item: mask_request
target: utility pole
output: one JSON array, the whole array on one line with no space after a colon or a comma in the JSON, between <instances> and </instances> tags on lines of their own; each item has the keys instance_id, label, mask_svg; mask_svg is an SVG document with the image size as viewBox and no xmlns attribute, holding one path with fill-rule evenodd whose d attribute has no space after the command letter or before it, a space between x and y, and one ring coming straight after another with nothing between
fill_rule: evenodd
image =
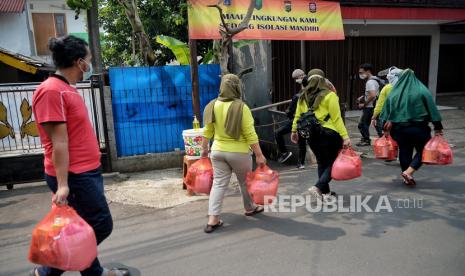
<instances>
[{"instance_id":1,"label":"utility pole","mask_svg":"<svg viewBox=\"0 0 465 276\"><path fill-rule=\"evenodd\" d=\"M189 38L190 60L190 70L192 86L192 105L194 114L201 123L202 121L200 109L199 86L198 81L198 72L197 51L197 47L196 40L190 39Z\"/></svg>"},{"instance_id":2,"label":"utility pole","mask_svg":"<svg viewBox=\"0 0 465 276\"><path fill-rule=\"evenodd\" d=\"M92 61L95 74L101 74L103 70L101 51L100 40L99 26L98 17L98 0L92 0L92 7L87 10L87 18L89 38L89 44L92 57Z\"/></svg>"}]
</instances>

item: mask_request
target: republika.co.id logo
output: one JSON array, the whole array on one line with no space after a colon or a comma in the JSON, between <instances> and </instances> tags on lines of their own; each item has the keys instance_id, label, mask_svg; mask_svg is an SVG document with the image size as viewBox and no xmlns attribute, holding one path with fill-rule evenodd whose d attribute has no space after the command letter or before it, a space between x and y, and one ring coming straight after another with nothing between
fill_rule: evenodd
<instances>
[{"instance_id":1,"label":"republika.co.id logo","mask_svg":"<svg viewBox=\"0 0 465 276\"><path fill-rule=\"evenodd\" d=\"M375 197L372 195L351 195L347 197L340 195L329 200L324 200L316 199L309 195L280 195L277 197L271 197L265 196L265 202L271 202L271 204L265 205L265 212L286 213L296 212L298 208L304 208L309 212L314 213L318 212L329 213L386 213L392 213L394 209L402 209L423 208L423 198L391 198L387 195L380 195L379 197Z\"/></svg>"}]
</instances>

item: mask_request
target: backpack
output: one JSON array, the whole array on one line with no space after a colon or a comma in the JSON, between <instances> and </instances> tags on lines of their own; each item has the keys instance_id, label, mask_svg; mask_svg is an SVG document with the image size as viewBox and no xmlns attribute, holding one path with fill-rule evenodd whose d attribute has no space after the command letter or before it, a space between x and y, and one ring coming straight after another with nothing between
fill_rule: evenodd
<instances>
[{"instance_id":1,"label":"backpack","mask_svg":"<svg viewBox=\"0 0 465 276\"><path fill-rule=\"evenodd\" d=\"M373 106L375 107L380 93L381 91L387 83L386 82L386 81L382 79L375 76L372 77L374 78L370 78L374 80L378 83L379 87L379 89L377 94L374 100L373 101Z\"/></svg>"},{"instance_id":2,"label":"backpack","mask_svg":"<svg viewBox=\"0 0 465 276\"><path fill-rule=\"evenodd\" d=\"M300 136L305 139L310 139L308 138L318 136L321 134L322 130L322 126L320 122L316 117L312 109L309 110L309 111L303 114L302 115L297 122L297 130ZM330 116L329 114L325 117L324 121L326 122L329 120Z\"/></svg>"}]
</instances>

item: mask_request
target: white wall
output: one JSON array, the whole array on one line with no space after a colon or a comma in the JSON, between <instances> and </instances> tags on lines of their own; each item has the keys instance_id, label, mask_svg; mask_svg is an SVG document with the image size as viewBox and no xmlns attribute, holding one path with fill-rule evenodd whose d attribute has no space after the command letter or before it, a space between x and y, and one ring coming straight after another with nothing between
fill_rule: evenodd
<instances>
[{"instance_id":1,"label":"white wall","mask_svg":"<svg viewBox=\"0 0 465 276\"><path fill-rule=\"evenodd\" d=\"M419 22L411 21L398 21L392 24L394 25L386 25L390 21L376 21L372 20L365 23L363 20L344 20L344 30L346 36L430 36L431 38L430 56L429 75L428 87L435 98L436 94L439 59L439 47L441 38L440 29L437 21L423 21Z\"/></svg>"},{"instance_id":2,"label":"white wall","mask_svg":"<svg viewBox=\"0 0 465 276\"><path fill-rule=\"evenodd\" d=\"M29 0L28 2L29 18L32 30L34 31L33 28L32 13L64 13L66 16L66 21L67 33L87 33L86 18L86 14L83 10L76 21L75 18L75 12L68 7L65 0Z\"/></svg>"},{"instance_id":3,"label":"white wall","mask_svg":"<svg viewBox=\"0 0 465 276\"><path fill-rule=\"evenodd\" d=\"M23 55L30 56L32 53L31 49L31 45L29 39L27 23L27 16L25 12L21 14L15 13L0 13L0 47L4 48L13 52L19 53Z\"/></svg>"}]
</instances>

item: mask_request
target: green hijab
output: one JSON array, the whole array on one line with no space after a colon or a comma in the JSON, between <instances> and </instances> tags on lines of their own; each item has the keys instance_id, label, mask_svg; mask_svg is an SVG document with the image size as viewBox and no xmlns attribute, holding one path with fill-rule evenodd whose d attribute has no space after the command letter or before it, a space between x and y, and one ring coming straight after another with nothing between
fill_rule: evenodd
<instances>
[{"instance_id":1,"label":"green hijab","mask_svg":"<svg viewBox=\"0 0 465 276\"><path fill-rule=\"evenodd\" d=\"M321 69L311 69L308 74L308 85L304 89L303 93L300 100L305 100L309 109L316 110L325 96L331 92L329 87L327 84L324 73Z\"/></svg>"},{"instance_id":2,"label":"green hijab","mask_svg":"<svg viewBox=\"0 0 465 276\"><path fill-rule=\"evenodd\" d=\"M244 104L241 99L242 92L241 91L241 81L236 75L232 74L227 74L222 77L221 81L219 97L213 100L205 107L204 114L204 124L215 123L214 107L217 100L224 102L232 102L230 107L229 107L224 125L226 134L232 137L234 139L239 141L241 133L242 120L243 108Z\"/></svg>"},{"instance_id":3,"label":"green hijab","mask_svg":"<svg viewBox=\"0 0 465 276\"><path fill-rule=\"evenodd\" d=\"M419 122L423 121L434 122L442 120L436 105L433 100L431 93L427 87L417 78L411 69L405 69L387 98L380 116L382 120L396 123L411 122Z\"/></svg>"}]
</instances>

